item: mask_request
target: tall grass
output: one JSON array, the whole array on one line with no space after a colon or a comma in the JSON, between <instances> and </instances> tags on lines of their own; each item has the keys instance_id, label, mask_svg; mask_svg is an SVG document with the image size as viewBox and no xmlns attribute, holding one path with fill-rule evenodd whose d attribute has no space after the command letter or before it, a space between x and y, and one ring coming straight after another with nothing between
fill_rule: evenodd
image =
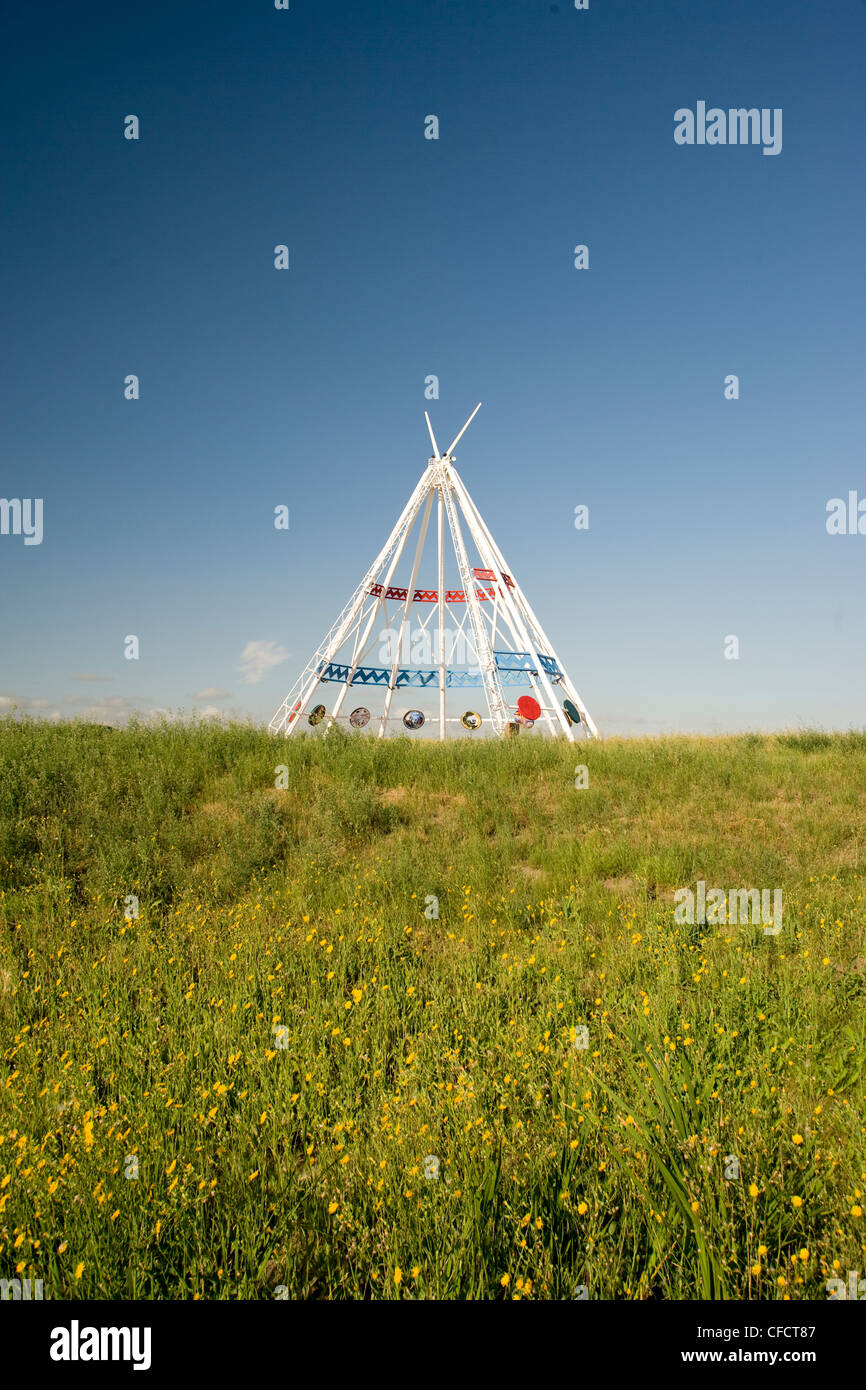
<instances>
[{"instance_id":1,"label":"tall grass","mask_svg":"<svg viewBox=\"0 0 866 1390\"><path fill-rule=\"evenodd\" d=\"M567 745L534 739L441 745L338 736L276 740L255 728L169 725L119 730L0 721L0 1277L39 1277L52 1297L572 1297L584 1285L592 1298L823 1297L826 1278L862 1266L864 991L866 963L860 858L866 832L866 736L791 735ZM783 889L783 932L675 922L673 892L701 879L714 886ZM575 764L589 767L589 788L575 789Z\"/></svg>"}]
</instances>

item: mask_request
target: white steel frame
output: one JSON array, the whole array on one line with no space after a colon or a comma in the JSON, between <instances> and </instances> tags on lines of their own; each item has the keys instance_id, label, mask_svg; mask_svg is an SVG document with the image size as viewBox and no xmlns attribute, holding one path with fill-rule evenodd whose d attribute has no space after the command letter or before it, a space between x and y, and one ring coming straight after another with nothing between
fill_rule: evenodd
<instances>
[{"instance_id":1,"label":"white steel frame","mask_svg":"<svg viewBox=\"0 0 866 1390\"><path fill-rule=\"evenodd\" d=\"M394 718L390 712L434 497L436 502L438 577L437 600L420 624L425 628L436 615L438 630L438 660L439 740L447 737L447 724L461 721L446 718L445 525L446 517L466 602L458 627L461 632L469 621L489 716L495 732L501 735L513 718L494 653L496 640L534 657L528 680L549 732L575 741L575 734L540 657L551 657L561 673L555 682L578 707L587 737L598 737L600 733L455 468L453 451L481 407L480 402L446 451L440 454L428 415L424 414L434 452L382 550L271 720L269 731L290 736L309 712L322 681L321 674L352 638L352 656L340 663L349 667L349 681L342 682L327 719L328 730L339 717L347 694L353 688L352 681L373 641L377 617L388 614L387 592L417 520L421 519L410 579L402 606L398 641L392 657L383 713L378 719L378 736L383 737ZM460 521L461 513L483 568L494 573L494 582L479 581L470 565ZM482 602L477 596L480 582L490 596ZM374 584L381 587L377 596L370 592Z\"/></svg>"}]
</instances>

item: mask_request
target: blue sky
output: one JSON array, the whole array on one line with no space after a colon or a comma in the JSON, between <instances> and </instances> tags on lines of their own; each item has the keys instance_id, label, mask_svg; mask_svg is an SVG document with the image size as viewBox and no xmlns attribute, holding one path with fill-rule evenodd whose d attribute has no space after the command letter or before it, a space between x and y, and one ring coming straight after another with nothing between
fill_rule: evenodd
<instances>
[{"instance_id":1,"label":"blue sky","mask_svg":"<svg viewBox=\"0 0 866 1390\"><path fill-rule=\"evenodd\" d=\"M463 3L216 3L200 3L24 7L5 18L2 298L5 312L0 497L44 499L43 543L0 534L0 703L43 714L118 719L133 709L233 709L267 720L383 543L430 453L422 413L427 406L444 444L481 399L485 405L456 453L459 470L603 733L864 725L866 535L828 536L826 502L866 488L862 416L864 357L864 0L813 5L590 0L590 9L527 0ZM783 109L783 151L769 158L756 146L677 146L673 113L703 100L710 106ZM241 659L250 642L287 656L254 681ZM273 529L273 506L290 507L290 531ZM291 269L274 270L274 245L290 246ZM141 399L124 400L126 374L139 375ZM574 505L590 507L589 530L574 530ZM575 244L589 246L590 269L574 270ZM140 140L123 139L126 115L140 117ZM140 637L140 660L124 659L125 635ZM740 400L723 398L727 374L739 375ZM427 375L439 376L440 400L424 400ZM426 115L439 116L439 140L424 139ZM724 659L727 635L739 637L740 660Z\"/></svg>"}]
</instances>

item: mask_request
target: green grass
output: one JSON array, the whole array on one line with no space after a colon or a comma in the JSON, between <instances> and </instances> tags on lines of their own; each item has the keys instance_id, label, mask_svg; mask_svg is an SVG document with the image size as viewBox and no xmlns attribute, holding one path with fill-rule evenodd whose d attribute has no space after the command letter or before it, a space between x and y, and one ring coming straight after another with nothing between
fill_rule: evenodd
<instances>
[{"instance_id":1,"label":"green grass","mask_svg":"<svg viewBox=\"0 0 866 1390\"><path fill-rule=\"evenodd\" d=\"M534 738L445 745L344 736L275 740L255 728L171 725L117 731L0 720L0 1277L42 1278L46 1298L314 1297L569 1298L584 1284L591 1298L824 1298L826 1278L862 1267L864 997L866 990L861 860L866 834L866 735L801 734L568 745ZM783 930L675 922L673 893L702 879L710 886L783 889ZM589 788L574 787L576 764L589 767ZM287 790L274 788L279 765L287 767Z\"/></svg>"}]
</instances>

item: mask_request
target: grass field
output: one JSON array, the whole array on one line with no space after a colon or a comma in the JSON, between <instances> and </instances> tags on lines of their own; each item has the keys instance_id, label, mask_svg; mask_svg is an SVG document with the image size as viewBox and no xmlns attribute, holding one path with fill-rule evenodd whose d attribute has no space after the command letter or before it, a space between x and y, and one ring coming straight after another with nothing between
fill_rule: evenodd
<instances>
[{"instance_id":1,"label":"grass field","mask_svg":"<svg viewBox=\"0 0 866 1390\"><path fill-rule=\"evenodd\" d=\"M0 733L0 1277L43 1279L45 1298L566 1298L826 1298L826 1279L865 1269L863 1101L866 975L862 862L866 857L866 735L801 734L568 745L535 739L450 745L352 738L274 740L256 728L170 725L119 730L2 721ZM782 928L675 921L674 890L707 885L783 890ZM576 764L587 765L589 787L575 787Z\"/></svg>"}]
</instances>

